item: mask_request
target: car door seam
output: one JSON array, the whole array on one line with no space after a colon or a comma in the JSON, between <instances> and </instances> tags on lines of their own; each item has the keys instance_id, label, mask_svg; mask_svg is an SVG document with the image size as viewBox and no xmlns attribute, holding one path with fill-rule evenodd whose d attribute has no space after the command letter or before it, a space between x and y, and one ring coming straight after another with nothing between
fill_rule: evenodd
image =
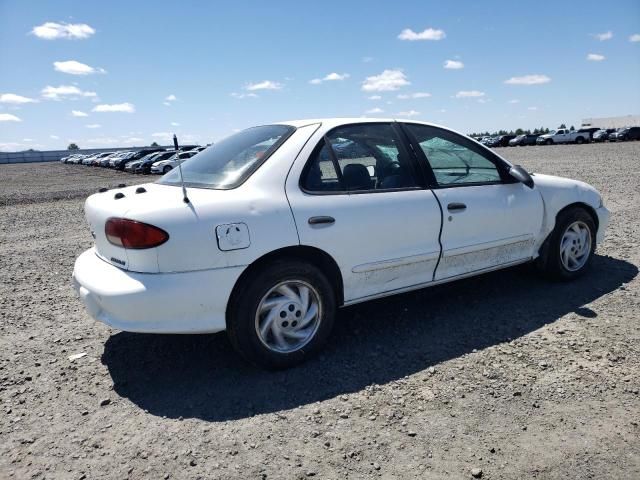
<instances>
[{"instance_id":1,"label":"car door seam","mask_svg":"<svg viewBox=\"0 0 640 480\"><path fill-rule=\"evenodd\" d=\"M432 276L432 281L435 281L437 271L441 261L443 255L442 232L443 232L444 216L443 209L440 200L432 188L430 190L434 197L439 207L440 211L440 227L438 237L438 242L440 249L439 255Z\"/></svg>"}]
</instances>

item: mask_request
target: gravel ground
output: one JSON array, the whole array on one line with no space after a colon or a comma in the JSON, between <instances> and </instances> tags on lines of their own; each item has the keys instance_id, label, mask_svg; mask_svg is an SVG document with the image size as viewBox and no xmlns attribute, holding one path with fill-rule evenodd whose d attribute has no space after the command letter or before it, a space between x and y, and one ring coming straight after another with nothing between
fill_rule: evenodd
<instances>
[{"instance_id":1,"label":"gravel ground","mask_svg":"<svg viewBox=\"0 0 640 480\"><path fill-rule=\"evenodd\" d=\"M234 354L225 335L165 336L120 333L90 319L69 286L73 261L92 241L81 213L82 197L101 186L143 181L140 177L76 165L48 164L0 165L0 478L30 479L158 478L342 478L640 479L640 351L638 266L640 262L640 142L619 144L510 148L498 152L529 170L578 178L598 187L612 213L611 226L588 275L572 283L547 283L524 266L340 310L331 343L323 355L294 370L272 373L252 369ZM87 354L72 361L69 356Z\"/></svg>"}]
</instances>

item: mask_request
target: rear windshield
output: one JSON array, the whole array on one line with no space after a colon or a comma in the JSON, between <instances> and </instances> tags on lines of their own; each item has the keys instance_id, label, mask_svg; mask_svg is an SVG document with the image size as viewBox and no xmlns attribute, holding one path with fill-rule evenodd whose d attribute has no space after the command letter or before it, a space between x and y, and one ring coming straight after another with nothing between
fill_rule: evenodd
<instances>
[{"instance_id":1,"label":"rear windshield","mask_svg":"<svg viewBox=\"0 0 640 480\"><path fill-rule=\"evenodd\" d=\"M239 132L220 141L198 153L182 164L182 172L185 185L189 187L219 189L229 189L234 188L242 183L295 131L294 127L283 125L266 125L252 128ZM175 168L161 178L158 183L168 185L181 185L179 168Z\"/></svg>"}]
</instances>

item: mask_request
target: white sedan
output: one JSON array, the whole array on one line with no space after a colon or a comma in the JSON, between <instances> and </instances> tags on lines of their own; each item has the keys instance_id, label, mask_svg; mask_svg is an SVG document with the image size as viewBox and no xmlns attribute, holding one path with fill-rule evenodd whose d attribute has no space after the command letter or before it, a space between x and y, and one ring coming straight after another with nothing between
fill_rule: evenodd
<instances>
[{"instance_id":1,"label":"white sedan","mask_svg":"<svg viewBox=\"0 0 640 480\"><path fill-rule=\"evenodd\" d=\"M101 322L125 331L164 333L206 333L226 330L235 348L252 363L270 368L288 368L318 351L328 339L337 307L439 284L531 261L551 277L568 281L585 272L608 223L609 214L598 191L584 182L524 171L472 139L445 128L426 123L375 119L326 119L279 123L251 128L228 137L182 165L184 190L178 168L153 183L116 189L91 195L84 208L96 245L76 259L73 281L89 313Z\"/></svg>"},{"instance_id":2,"label":"white sedan","mask_svg":"<svg viewBox=\"0 0 640 480\"><path fill-rule=\"evenodd\" d=\"M153 163L151 169L151 173L158 174L165 174L185 161L190 158L196 155L200 151L196 150L191 150L189 151L179 152L171 157L170 158Z\"/></svg>"}]
</instances>

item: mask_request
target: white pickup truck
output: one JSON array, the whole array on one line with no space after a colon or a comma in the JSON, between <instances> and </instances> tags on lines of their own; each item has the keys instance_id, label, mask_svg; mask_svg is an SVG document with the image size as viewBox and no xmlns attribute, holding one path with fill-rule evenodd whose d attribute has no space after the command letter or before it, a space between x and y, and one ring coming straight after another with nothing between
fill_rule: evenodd
<instances>
[{"instance_id":1,"label":"white pickup truck","mask_svg":"<svg viewBox=\"0 0 640 480\"><path fill-rule=\"evenodd\" d=\"M574 143L581 144L590 141L589 133L575 130L563 129L551 130L548 134L540 135L536 141L537 144L548 145L564 143Z\"/></svg>"}]
</instances>

